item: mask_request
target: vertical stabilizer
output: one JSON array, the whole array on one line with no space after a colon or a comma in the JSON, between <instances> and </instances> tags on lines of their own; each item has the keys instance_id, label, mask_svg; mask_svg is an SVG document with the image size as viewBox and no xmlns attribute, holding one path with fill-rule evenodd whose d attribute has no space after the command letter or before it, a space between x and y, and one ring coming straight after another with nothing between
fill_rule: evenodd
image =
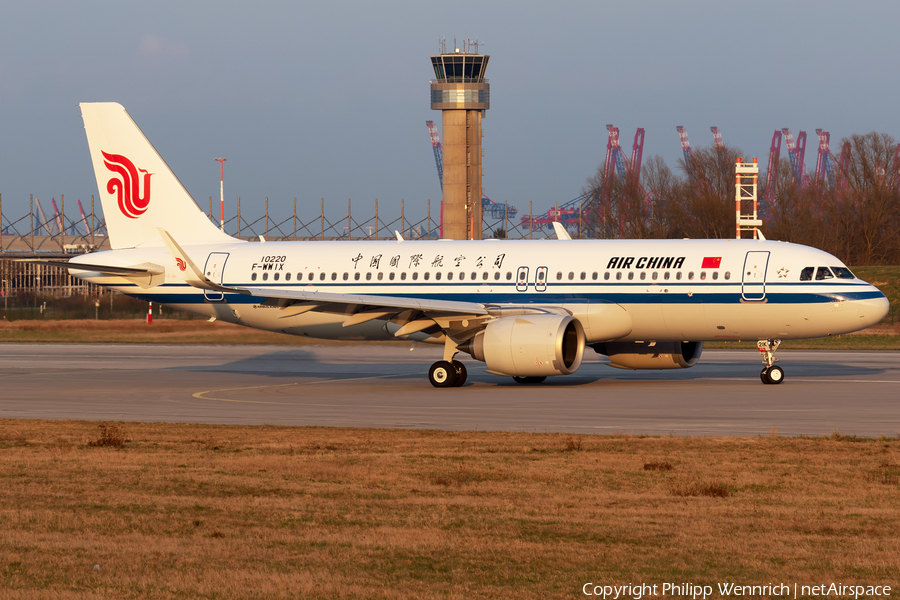
<instances>
[{"instance_id":1,"label":"vertical stabilizer","mask_svg":"<svg viewBox=\"0 0 900 600\"><path fill-rule=\"evenodd\" d=\"M215 226L196 204L190 195L120 104L116 103L80 103L92 160L112 249L164 245L157 229L162 228L185 244L219 243L236 241Z\"/></svg>"}]
</instances>

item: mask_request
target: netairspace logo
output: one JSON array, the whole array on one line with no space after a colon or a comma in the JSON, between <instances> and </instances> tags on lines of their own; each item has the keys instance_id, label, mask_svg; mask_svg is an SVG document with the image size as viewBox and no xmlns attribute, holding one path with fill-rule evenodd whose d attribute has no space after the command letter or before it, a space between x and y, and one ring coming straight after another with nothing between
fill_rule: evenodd
<instances>
[{"instance_id":1,"label":"netairspace logo","mask_svg":"<svg viewBox=\"0 0 900 600\"><path fill-rule=\"evenodd\" d=\"M890 597L892 588L887 586L846 585L839 583L812 585L777 583L771 583L764 585L744 585L733 583L717 583L716 586L690 583L637 584L617 585L599 585L589 582L582 587L582 591L585 596L594 596L609 600L627 599L638 600L650 596L665 596L691 598L697 600L715 597L740 597L749 596L784 597L796 599L801 596L845 598L879 598Z\"/></svg>"}]
</instances>

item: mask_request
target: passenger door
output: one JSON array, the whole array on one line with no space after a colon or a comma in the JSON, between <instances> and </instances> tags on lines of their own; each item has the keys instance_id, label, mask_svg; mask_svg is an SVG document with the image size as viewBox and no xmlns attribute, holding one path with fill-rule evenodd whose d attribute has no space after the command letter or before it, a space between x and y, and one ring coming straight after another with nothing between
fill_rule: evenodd
<instances>
[{"instance_id":1,"label":"passenger door","mask_svg":"<svg viewBox=\"0 0 900 600\"><path fill-rule=\"evenodd\" d=\"M213 252L209 254L204 270L206 277L215 284L223 285L224 267L230 253ZM214 302L220 302L224 300L224 294L218 291L204 290L204 295L207 301Z\"/></svg>"},{"instance_id":2,"label":"passenger door","mask_svg":"<svg viewBox=\"0 0 900 600\"><path fill-rule=\"evenodd\" d=\"M760 301L765 300L765 280L767 265L770 253L767 251L751 251L746 254L742 276L742 299L749 301Z\"/></svg>"}]
</instances>

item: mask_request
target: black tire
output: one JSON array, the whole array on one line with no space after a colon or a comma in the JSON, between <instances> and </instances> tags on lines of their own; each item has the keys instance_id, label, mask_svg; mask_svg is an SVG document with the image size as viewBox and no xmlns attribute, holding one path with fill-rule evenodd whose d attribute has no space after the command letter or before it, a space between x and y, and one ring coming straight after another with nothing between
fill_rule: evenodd
<instances>
[{"instance_id":1,"label":"black tire","mask_svg":"<svg viewBox=\"0 0 900 600\"><path fill-rule=\"evenodd\" d=\"M760 373L760 378L763 383L766 384L770 383L768 380L768 367L764 367Z\"/></svg>"},{"instance_id":2,"label":"black tire","mask_svg":"<svg viewBox=\"0 0 900 600\"><path fill-rule=\"evenodd\" d=\"M513 378L517 383L522 384L537 384L541 383L546 380L546 376L523 376L525 377L514 376Z\"/></svg>"},{"instance_id":3,"label":"black tire","mask_svg":"<svg viewBox=\"0 0 900 600\"><path fill-rule=\"evenodd\" d=\"M456 370L454 366L449 362L445 361L438 361L432 365L429 371L429 380L434 387L452 387L457 379Z\"/></svg>"},{"instance_id":4,"label":"black tire","mask_svg":"<svg viewBox=\"0 0 900 600\"><path fill-rule=\"evenodd\" d=\"M785 377L783 369L777 366L773 366L768 369L766 377L769 384L779 384L783 382Z\"/></svg>"},{"instance_id":5,"label":"black tire","mask_svg":"<svg viewBox=\"0 0 900 600\"><path fill-rule=\"evenodd\" d=\"M464 364L458 361L452 361L452 365L456 370L456 378L453 387L460 387L464 385L467 379L467 370Z\"/></svg>"}]
</instances>

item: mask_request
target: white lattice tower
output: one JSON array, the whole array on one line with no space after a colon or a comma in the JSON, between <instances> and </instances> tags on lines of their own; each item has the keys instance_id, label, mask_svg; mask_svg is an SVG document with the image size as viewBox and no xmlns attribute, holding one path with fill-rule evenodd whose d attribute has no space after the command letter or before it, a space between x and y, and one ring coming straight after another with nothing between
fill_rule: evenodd
<instances>
[{"instance_id":1,"label":"white lattice tower","mask_svg":"<svg viewBox=\"0 0 900 600\"><path fill-rule=\"evenodd\" d=\"M762 225L762 221L758 218L757 190L758 176L759 171L756 158L750 163L742 162L742 158L737 158L735 170L736 210L736 238L741 239L743 231L752 231L753 239L758 239L758 228ZM751 212L743 213L743 206L751 207Z\"/></svg>"}]
</instances>

